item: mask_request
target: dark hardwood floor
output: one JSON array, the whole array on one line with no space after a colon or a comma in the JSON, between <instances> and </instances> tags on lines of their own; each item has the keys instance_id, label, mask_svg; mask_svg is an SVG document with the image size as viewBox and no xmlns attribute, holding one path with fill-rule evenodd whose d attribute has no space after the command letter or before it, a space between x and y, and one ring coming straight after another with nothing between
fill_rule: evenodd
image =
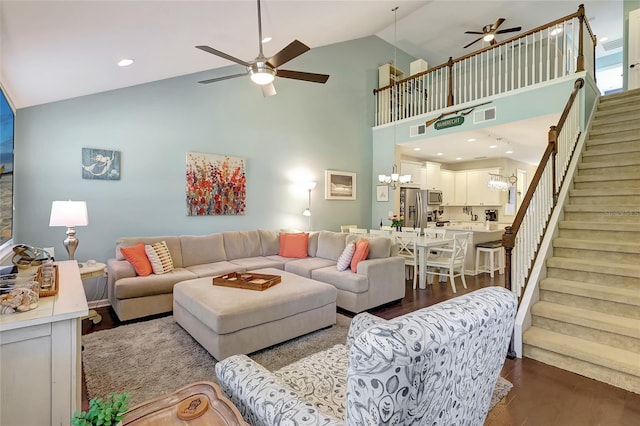
<instances>
[{"instance_id":1,"label":"dark hardwood floor","mask_svg":"<svg viewBox=\"0 0 640 426\"><path fill-rule=\"evenodd\" d=\"M640 395L625 391L615 387L529 359L506 359L501 375L515 385L509 393L488 415L485 424L493 426L520 425L535 426L539 425L622 426L640 425ZM413 290L411 281L407 281L407 290L405 298L401 301L370 310L372 314L388 319L491 285L504 286L504 277L497 274L492 280L488 273L475 276L466 276L468 289L464 289L457 278L457 294L453 293L448 283L434 285L424 289ZM95 331L113 328L122 325L108 307L96 309L104 317L100 324L94 325L88 320L83 321L82 333L87 334ZM87 409L88 405L83 377L83 409ZM345 314L353 315L347 312L340 311Z\"/></svg>"}]
</instances>

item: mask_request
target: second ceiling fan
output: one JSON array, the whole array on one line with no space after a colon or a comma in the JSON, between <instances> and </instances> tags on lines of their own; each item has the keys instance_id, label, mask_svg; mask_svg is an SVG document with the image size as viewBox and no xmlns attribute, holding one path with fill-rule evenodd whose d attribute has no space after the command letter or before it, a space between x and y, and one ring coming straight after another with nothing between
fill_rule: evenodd
<instances>
[{"instance_id":1,"label":"second ceiling fan","mask_svg":"<svg viewBox=\"0 0 640 426\"><path fill-rule=\"evenodd\" d=\"M483 27L482 32L474 31L466 31L465 34L477 34L483 36L464 46L464 49L472 45L481 40L488 42L492 45L496 44L495 35L497 34L501 34L520 31L521 30L521 26L500 30L498 30L499 26L505 22L505 18L498 18L494 24L488 24Z\"/></svg>"},{"instance_id":2,"label":"second ceiling fan","mask_svg":"<svg viewBox=\"0 0 640 426\"><path fill-rule=\"evenodd\" d=\"M246 72L222 77L199 81L199 83L206 84L228 79L249 75L252 81L261 86L264 97L276 95L276 91L272 81L277 77L286 78L325 84L330 75L278 69L279 67L311 49L300 41L295 40L271 57L267 58L263 55L262 36L261 13L260 0L257 0L258 18L259 54L253 61L247 62L220 51L207 46L196 46L196 48L226 59L246 67Z\"/></svg>"}]
</instances>

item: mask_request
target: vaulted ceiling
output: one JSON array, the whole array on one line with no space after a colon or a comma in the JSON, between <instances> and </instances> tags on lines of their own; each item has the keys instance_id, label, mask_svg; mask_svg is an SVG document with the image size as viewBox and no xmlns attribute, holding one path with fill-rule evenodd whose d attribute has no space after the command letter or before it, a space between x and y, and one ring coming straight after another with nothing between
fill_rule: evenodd
<instances>
[{"instance_id":1,"label":"vaulted ceiling","mask_svg":"<svg viewBox=\"0 0 640 426\"><path fill-rule=\"evenodd\" d=\"M256 57L258 40L256 2L252 0L170 0L129 1L125 0L64 0L60 1L0 0L0 81L17 108L21 108L231 65L230 61L198 51L194 46L204 44L246 60ZM578 1L466 1L353 0L349 1L307 0L262 0L263 34L273 39L263 47L268 57L296 38L313 48L375 34L416 57L426 59L431 66L445 62L449 56L458 57L470 52L462 47L475 38L463 32L469 30L479 31L500 17L507 19L503 27L521 26L524 31L577 11ZM622 1L583 1L595 34L609 37L612 49L598 48L598 56L616 52L622 35ZM136 59L130 67L118 67L115 62L125 57ZM396 27L392 9L398 6Z\"/></svg>"}]
</instances>

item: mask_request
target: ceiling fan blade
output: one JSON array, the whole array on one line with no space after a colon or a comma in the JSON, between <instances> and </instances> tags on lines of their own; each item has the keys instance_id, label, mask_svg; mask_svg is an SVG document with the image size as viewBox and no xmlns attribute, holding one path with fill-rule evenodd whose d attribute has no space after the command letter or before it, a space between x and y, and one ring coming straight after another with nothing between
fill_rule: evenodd
<instances>
[{"instance_id":1,"label":"ceiling fan blade","mask_svg":"<svg viewBox=\"0 0 640 426\"><path fill-rule=\"evenodd\" d=\"M330 75L312 73L296 71L286 70L282 70L278 69L276 76L286 78L306 81L324 84L329 79Z\"/></svg>"},{"instance_id":2,"label":"ceiling fan blade","mask_svg":"<svg viewBox=\"0 0 640 426\"><path fill-rule=\"evenodd\" d=\"M496 34L501 34L505 33L521 31L521 27L512 27L514 28L505 29L497 31Z\"/></svg>"},{"instance_id":3,"label":"ceiling fan blade","mask_svg":"<svg viewBox=\"0 0 640 426\"><path fill-rule=\"evenodd\" d=\"M297 40L295 40L280 51L267 60L268 64L274 68L277 68L309 50L311 49L303 43Z\"/></svg>"},{"instance_id":4,"label":"ceiling fan blade","mask_svg":"<svg viewBox=\"0 0 640 426\"><path fill-rule=\"evenodd\" d=\"M277 93L273 83L269 83L269 84L263 85L261 86L263 97L268 97L276 95Z\"/></svg>"},{"instance_id":5,"label":"ceiling fan blade","mask_svg":"<svg viewBox=\"0 0 640 426\"><path fill-rule=\"evenodd\" d=\"M251 65L247 62L242 60L234 57L225 53L212 48L208 46L194 46L197 48L204 51L231 61L247 67Z\"/></svg>"},{"instance_id":6,"label":"ceiling fan blade","mask_svg":"<svg viewBox=\"0 0 640 426\"><path fill-rule=\"evenodd\" d=\"M466 48L472 45L481 40L482 40L482 36L481 38L479 38L472 42L464 46L464 48Z\"/></svg>"},{"instance_id":7,"label":"ceiling fan blade","mask_svg":"<svg viewBox=\"0 0 640 426\"><path fill-rule=\"evenodd\" d=\"M505 18L498 18L497 20L492 27L492 31L496 31L500 25L505 22Z\"/></svg>"},{"instance_id":8,"label":"ceiling fan blade","mask_svg":"<svg viewBox=\"0 0 640 426\"><path fill-rule=\"evenodd\" d=\"M483 32L473 31L466 31L465 34L476 34L481 35L485 34Z\"/></svg>"},{"instance_id":9,"label":"ceiling fan blade","mask_svg":"<svg viewBox=\"0 0 640 426\"><path fill-rule=\"evenodd\" d=\"M215 82L234 78L246 76L248 74L246 73L241 73L243 74L238 74L221 77L206 80L200 81L197 83L206 84L207 84Z\"/></svg>"}]
</instances>

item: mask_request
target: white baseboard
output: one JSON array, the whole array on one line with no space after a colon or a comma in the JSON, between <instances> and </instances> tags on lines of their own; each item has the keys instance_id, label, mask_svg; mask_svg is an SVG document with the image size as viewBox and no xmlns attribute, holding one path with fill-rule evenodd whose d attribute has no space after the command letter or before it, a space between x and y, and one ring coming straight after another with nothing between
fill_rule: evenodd
<instances>
[{"instance_id":1,"label":"white baseboard","mask_svg":"<svg viewBox=\"0 0 640 426\"><path fill-rule=\"evenodd\" d=\"M110 306L109 300L107 299L100 299L102 300L97 300L89 301L87 306L91 309L102 307L106 307Z\"/></svg>"}]
</instances>

